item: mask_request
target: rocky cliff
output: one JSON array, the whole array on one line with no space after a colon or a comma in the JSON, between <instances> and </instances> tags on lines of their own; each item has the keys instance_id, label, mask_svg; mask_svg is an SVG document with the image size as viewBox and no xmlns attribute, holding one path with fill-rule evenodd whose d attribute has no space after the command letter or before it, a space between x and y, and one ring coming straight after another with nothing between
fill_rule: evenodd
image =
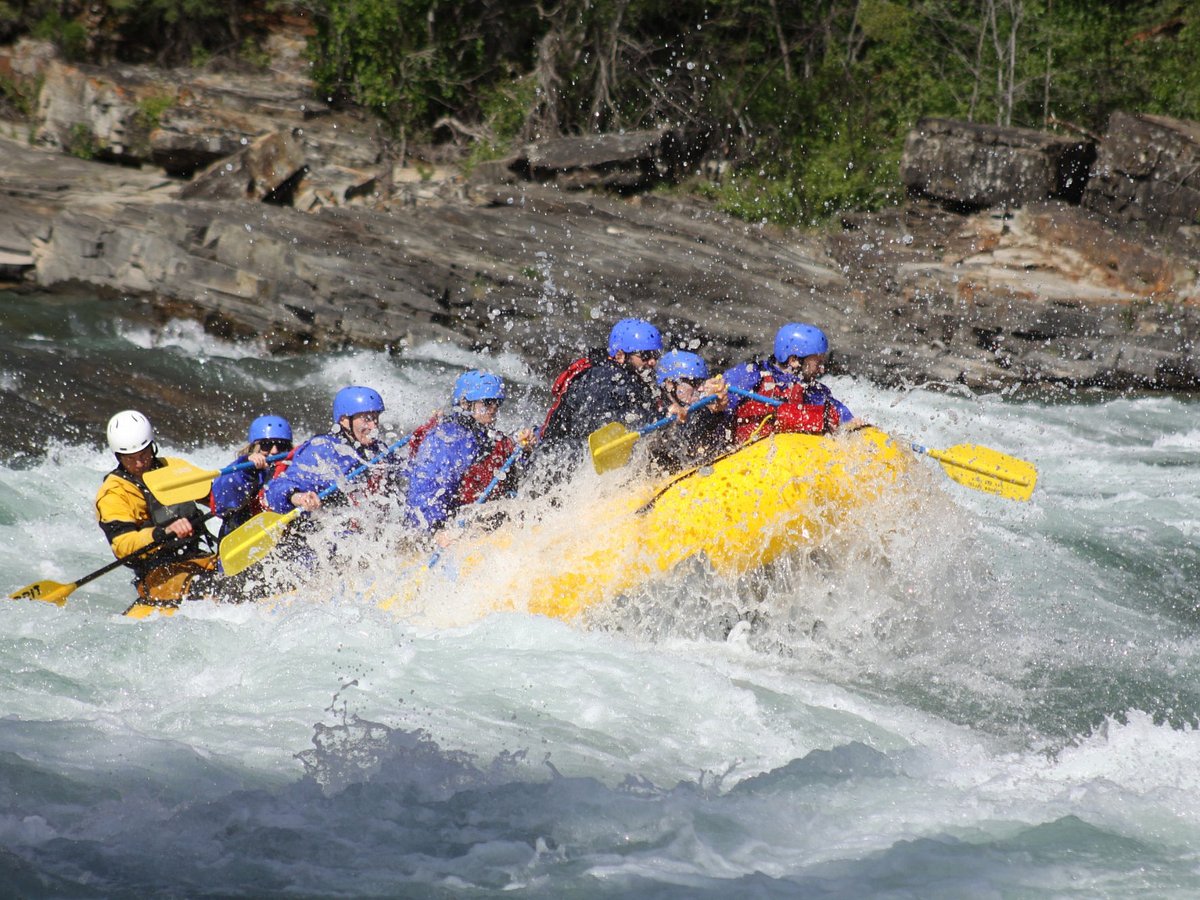
<instances>
[{"instance_id":1,"label":"rocky cliff","mask_svg":"<svg viewBox=\"0 0 1200 900\"><path fill-rule=\"evenodd\" d=\"M645 192L695 171L699 162L684 136L664 131L556 143L478 168L469 178L433 164L393 162L370 124L313 102L300 75L252 78L70 66L25 47L10 53L0 69L41 71L37 123L10 127L0 155L0 264L13 282L40 287L86 284L119 305L149 298L166 315L193 317L223 336L261 336L274 348L363 346L395 348L432 338L521 354L548 371L582 346L598 343L612 319L631 313L652 317L676 340L700 339L715 363L765 349L778 323L813 320L830 331L838 366L884 382L959 382L985 390L1017 384L1195 389L1200 379L1195 353L1200 293L1200 125L1144 116L1115 114L1105 136L1070 137L938 120L918 122L908 140L901 175L911 195L907 205L875 215L852 215L822 232L787 230L734 220L682 192Z\"/></svg>"}]
</instances>

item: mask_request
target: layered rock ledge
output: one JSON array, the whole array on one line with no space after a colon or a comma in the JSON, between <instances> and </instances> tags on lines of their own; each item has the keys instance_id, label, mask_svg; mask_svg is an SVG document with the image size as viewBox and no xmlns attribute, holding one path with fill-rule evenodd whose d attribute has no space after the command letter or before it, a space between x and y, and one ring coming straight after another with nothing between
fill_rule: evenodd
<instances>
[{"instance_id":1,"label":"layered rock ledge","mask_svg":"<svg viewBox=\"0 0 1200 900\"><path fill-rule=\"evenodd\" d=\"M1200 384L1198 211L1200 151L1196 124L1120 114L1098 141L930 119L916 125L900 172L912 199L898 210L846 216L838 227L814 233L740 222L680 193L631 193L696 170L697 155L678 134L657 131L534 148L463 177L447 169L391 163L369 127L299 103L301 93L257 91L278 106L223 88L197 100L195 83L172 89L196 108L212 109L232 95L241 107L238 130L211 124L232 121L228 108L190 141L182 138L183 112L164 114L159 127L109 157L141 168L63 156L64 113L41 127L46 148L8 139L0 147L0 263L13 281L46 289L83 285L119 304L150 298L165 315L192 317L224 337L262 337L271 348L403 347L430 338L520 354L547 371L580 347L598 344L612 319L632 313L655 318L675 340L700 339L715 363L763 350L780 322L802 319L825 326L837 347L837 366L883 382L963 383L983 390L1018 384L1193 389ZM76 70L95 96L107 97L110 134L126 133L113 125L113 96L135 109L134 93L103 90L103 74ZM65 67L45 83L76 97L86 96ZM42 108L62 111L64 103L43 97ZM133 73L125 84L146 84L148 76ZM91 123L83 101L72 115Z\"/></svg>"}]
</instances>

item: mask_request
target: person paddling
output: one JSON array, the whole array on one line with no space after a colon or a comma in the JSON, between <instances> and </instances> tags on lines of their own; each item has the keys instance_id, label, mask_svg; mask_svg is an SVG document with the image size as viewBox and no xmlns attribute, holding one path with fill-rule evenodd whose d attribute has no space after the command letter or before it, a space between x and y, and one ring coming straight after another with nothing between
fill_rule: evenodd
<instances>
[{"instance_id":1,"label":"person paddling","mask_svg":"<svg viewBox=\"0 0 1200 900\"><path fill-rule=\"evenodd\" d=\"M668 472L676 472L702 463L730 449L733 444L733 424L729 409L729 396L722 376L710 377L707 363L697 354L682 350L671 350L663 355L656 367L656 380L660 389L662 410L667 415L674 416L677 421L652 444L651 459L659 467ZM714 400L687 415L687 408L705 396L714 396Z\"/></svg>"},{"instance_id":2,"label":"person paddling","mask_svg":"<svg viewBox=\"0 0 1200 900\"><path fill-rule=\"evenodd\" d=\"M515 440L494 428L498 413L506 397L505 385L500 377L488 372L472 370L459 375L453 386L450 412L439 412L414 432L410 445L411 464L408 471L406 522L419 529L435 532L443 528L458 510L480 500L489 500L512 493L516 484L515 470L511 466L513 454L532 441L532 431L520 431Z\"/></svg>"},{"instance_id":3,"label":"person paddling","mask_svg":"<svg viewBox=\"0 0 1200 900\"><path fill-rule=\"evenodd\" d=\"M555 379L552 388L552 404L538 435L537 457L540 464L559 473L573 469L584 460L589 434L611 422L637 426L656 419L658 398L654 380L654 370L663 348L661 333L652 323L629 317L618 322L611 328L606 351L595 350L574 362Z\"/></svg>"},{"instance_id":4,"label":"person paddling","mask_svg":"<svg viewBox=\"0 0 1200 900\"><path fill-rule=\"evenodd\" d=\"M215 575L216 559L212 538L202 524L208 515L193 501L164 507L144 484L145 473L178 461L159 458L153 428L146 416L136 410L124 410L111 417L106 428L107 443L116 456L117 466L105 476L95 499L98 523L117 559L129 558L139 599L151 605L176 605L185 598L206 593ZM155 543L164 543L162 549L141 556L137 553Z\"/></svg>"},{"instance_id":5,"label":"person paddling","mask_svg":"<svg viewBox=\"0 0 1200 900\"><path fill-rule=\"evenodd\" d=\"M735 438L739 444L776 432L794 432L816 434L829 433L855 418L847 406L833 397L831 390L818 379L824 374L829 345L827 337L820 328L807 323L787 323L779 329L774 340L773 354L769 359L738 364L724 373L724 378L730 388L754 392L783 403L776 405L738 396L734 390L730 399L735 421Z\"/></svg>"},{"instance_id":6,"label":"person paddling","mask_svg":"<svg viewBox=\"0 0 1200 900\"><path fill-rule=\"evenodd\" d=\"M248 429L247 442L227 469L251 462L252 467L237 468L215 478L212 484L209 504L213 513L221 518L219 540L266 508L261 494L275 470L269 466L268 457L290 452L293 447L293 433L288 419L275 415L263 415L253 420Z\"/></svg>"},{"instance_id":7,"label":"person paddling","mask_svg":"<svg viewBox=\"0 0 1200 900\"><path fill-rule=\"evenodd\" d=\"M319 494L348 476L354 470L384 450L379 438L379 418L385 407L382 397L375 389L353 384L338 391L332 403L333 426L330 431L316 435L295 448L289 459L279 462L262 495L266 508L277 513L287 513L296 507L312 513L323 506ZM392 492L391 466L380 465L346 493L336 493L329 500L334 504L358 503L365 496Z\"/></svg>"}]
</instances>

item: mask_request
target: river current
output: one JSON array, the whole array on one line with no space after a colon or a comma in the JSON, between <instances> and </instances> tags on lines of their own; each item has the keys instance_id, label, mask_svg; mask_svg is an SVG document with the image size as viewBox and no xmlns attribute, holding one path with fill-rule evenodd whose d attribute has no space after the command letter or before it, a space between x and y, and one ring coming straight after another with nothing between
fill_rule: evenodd
<instances>
[{"instance_id":1,"label":"river current","mask_svg":"<svg viewBox=\"0 0 1200 900\"><path fill-rule=\"evenodd\" d=\"M353 578L332 575L272 603L185 606L178 615L137 621L121 616L134 593L120 570L78 588L62 608L30 600L0 602L0 895L20 897L1067 897L1192 897L1200 893L1200 465L1200 403L1183 397L1074 395L1052 401L1019 391L985 395L946 385L883 389L845 375L830 383L860 417L933 447L980 443L1035 463L1041 480L1029 504L969 491L922 458L902 490L872 507L819 550L803 551L751 576L727 581L693 565L572 623L495 607L488 583L456 584L452 566L415 606L380 607L379 596L403 589L404 570L383 546L358 548L367 565ZM389 402L384 425L403 435L442 403L461 368L487 365L511 383L500 425L510 431L537 421L548 394L516 357L483 358L448 346L275 358L252 346L220 343L190 324L114 319L89 299L0 295L0 579L11 591L42 578L69 583L111 561L91 501L113 458L102 446L102 422L116 409L145 406L161 430L161 451L213 469L230 462L249 418L266 411L287 415L302 435L320 429L330 396L347 382L375 385ZM537 567L515 547L506 565Z\"/></svg>"}]
</instances>

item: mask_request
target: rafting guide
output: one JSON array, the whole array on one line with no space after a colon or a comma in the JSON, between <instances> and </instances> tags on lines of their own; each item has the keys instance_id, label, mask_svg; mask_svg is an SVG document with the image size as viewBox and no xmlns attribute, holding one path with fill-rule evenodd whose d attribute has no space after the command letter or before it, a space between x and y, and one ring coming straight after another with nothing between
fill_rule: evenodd
<instances>
[{"instance_id":1,"label":"rafting guide","mask_svg":"<svg viewBox=\"0 0 1200 900\"><path fill-rule=\"evenodd\" d=\"M117 412L109 421L106 431L107 441L117 460L117 465L104 479L95 500L98 522L115 556L131 568L139 598L144 603L174 604L211 583L217 559L210 537L203 524L208 517L192 500L165 506L147 486L142 477L151 471L159 471L178 461L158 458L152 425L142 413L132 410Z\"/></svg>"}]
</instances>

